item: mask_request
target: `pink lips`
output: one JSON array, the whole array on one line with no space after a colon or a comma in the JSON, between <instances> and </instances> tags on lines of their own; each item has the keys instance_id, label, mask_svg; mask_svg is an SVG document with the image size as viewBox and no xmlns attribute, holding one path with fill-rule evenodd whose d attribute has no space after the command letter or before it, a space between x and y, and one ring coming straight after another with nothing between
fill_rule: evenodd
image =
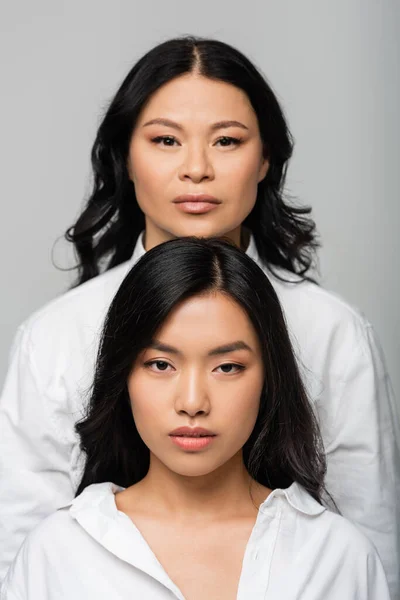
<instances>
[{"instance_id":1,"label":"pink lips","mask_svg":"<svg viewBox=\"0 0 400 600\"><path fill-rule=\"evenodd\" d=\"M215 434L203 428L195 427L197 428L186 427L182 427L172 431L169 435L173 443L183 449L186 450L196 451L204 448L211 444L214 438L216 437Z\"/></svg>"},{"instance_id":2,"label":"pink lips","mask_svg":"<svg viewBox=\"0 0 400 600\"><path fill-rule=\"evenodd\" d=\"M221 202L213 196L202 194L185 194L175 198L174 202L180 210L186 213L195 214L203 214L208 212L218 207Z\"/></svg>"}]
</instances>

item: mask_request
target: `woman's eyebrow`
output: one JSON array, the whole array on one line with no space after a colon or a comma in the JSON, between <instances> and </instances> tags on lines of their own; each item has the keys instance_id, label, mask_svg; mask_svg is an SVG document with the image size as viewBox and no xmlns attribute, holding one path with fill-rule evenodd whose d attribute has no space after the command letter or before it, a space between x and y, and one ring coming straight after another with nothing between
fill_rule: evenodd
<instances>
[{"instance_id":1,"label":"woman's eyebrow","mask_svg":"<svg viewBox=\"0 0 400 600\"><path fill-rule=\"evenodd\" d=\"M213 356L225 354L233 352L239 350L246 350L250 352L254 352L253 351L250 346L243 341L240 340L227 344L222 345L215 348L208 353L209 356ZM178 349L172 346L163 343L158 340L152 340L148 347L150 349L156 350L161 352L165 352L178 355L182 354Z\"/></svg>"},{"instance_id":2,"label":"woman's eyebrow","mask_svg":"<svg viewBox=\"0 0 400 600\"><path fill-rule=\"evenodd\" d=\"M245 350L253 352L250 346L248 346L245 342L241 341L236 341L231 343L217 347L209 352L209 356L213 356L233 352L239 350Z\"/></svg>"},{"instance_id":3,"label":"woman's eyebrow","mask_svg":"<svg viewBox=\"0 0 400 600\"><path fill-rule=\"evenodd\" d=\"M162 125L168 127L169 127L182 131L183 127L179 124L175 122L165 118L155 118L145 123L143 126L144 127L152 125Z\"/></svg>"},{"instance_id":4,"label":"woman's eyebrow","mask_svg":"<svg viewBox=\"0 0 400 600\"><path fill-rule=\"evenodd\" d=\"M234 120L227 120L225 121L220 121L216 123L214 123L211 127L212 130L214 130L232 127L238 127L247 130L249 128L242 123L238 121Z\"/></svg>"},{"instance_id":5,"label":"woman's eyebrow","mask_svg":"<svg viewBox=\"0 0 400 600\"><path fill-rule=\"evenodd\" d=\"M144 124L143 127L146 127L152 125L161 125L175 129L181 131L183 130L183 126L176 122L169 119L163 118L154 118ZM211 130L214 131L221 129L233 127L238 127L243 129L248 130L247 126L240 122L235 120L225 120L214 123L211 127Z\"/></svg>"},{"instance_id":6,"label":"woman's eyebrow","mask_svg":"<svg viewBox=\"0 0 400 600\"><path fill-rule=\"evenodd\" d=\"M173 354L181 355L182 353L176 348L172 346L163 343L158 340L152 340L148 347L150 349L152 349Z\"/></svg>"}]
</instances>

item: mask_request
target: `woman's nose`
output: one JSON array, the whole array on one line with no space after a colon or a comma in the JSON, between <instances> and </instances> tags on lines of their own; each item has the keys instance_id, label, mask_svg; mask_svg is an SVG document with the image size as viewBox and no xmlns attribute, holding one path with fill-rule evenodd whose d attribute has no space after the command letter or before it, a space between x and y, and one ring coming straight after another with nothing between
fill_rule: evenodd
<instances>
[{"instance_id":1,"label":"woman's nose","mask_svg":"<svg viewBox=\"0 0 400 600\"><path fill-rule=\"evenodd\" d=\"M179 171L179 178L182 180L189 180L195 183L200 183L204 180L210 180L214 179L214 169L207 149L199 145L194 146L187 146L184 158Z\"/></svg>"},{"instance_id":2,"label":"woman's nose","mask_svg":"<svg viewBox=\"0 0 400 600\"><path fill-rule=\"evenodd\" d=\"M195 371L192 371L185 374L183 374L179 385L177 391L175 402L175 409L178 414L186 414L191 417L209 414L211 407L208 387L206 377L202 374Z\"/></svg>"}]
</instances>

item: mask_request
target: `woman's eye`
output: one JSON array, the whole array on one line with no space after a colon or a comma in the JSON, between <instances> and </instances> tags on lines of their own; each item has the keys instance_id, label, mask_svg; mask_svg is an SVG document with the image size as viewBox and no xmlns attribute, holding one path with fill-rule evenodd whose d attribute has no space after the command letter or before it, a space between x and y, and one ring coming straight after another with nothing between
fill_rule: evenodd
<instances>
[{"instance_id":1,"label":"woman's eye","mask_svg":"<svg viewBox=\"0 0 400 600\"><path fill-rule=\"evenodd\" d=\"M179 144L178 143L177 141L174 137L170 136L158 136L152 139L152 143L158 144L162 146L171 147Z\"/></svg>"},{"instance_id":2,"label":"woman's eye","mask_svg":"<svg viewBox=\"0 0 400 600\"><path fill-rule=\"evenodd\" d=\"M150 361L145 364L145 366L155 372L163 372L167 371L170 366L171 368L171 366L168 362L160 360L155 360L157 361Z\"/></svg>"},{"instance_id":3,"label":"woman's eye","mask_svg":"<svg viewBox=\"0 0 400 600\"><path fill-rule=\"evenodd\" d=\"M227 363L217 367L216 372L217 372L230 375L231 374L235 374L239 372L244 370L245 367L241 365L231 363Z\"/></svg>"},{"instance_id":4,"label":"woman's eye","mask_svg":"<svg viewBox=\"0 0 400 600\"><path fill-rule=\"evenodd\" d=\"M226 136L219 138L216 143L216 145L218 144L222 147L237 146L241 144L242 143L242 139L231 137Z\"/></svg>"}]
</instances>

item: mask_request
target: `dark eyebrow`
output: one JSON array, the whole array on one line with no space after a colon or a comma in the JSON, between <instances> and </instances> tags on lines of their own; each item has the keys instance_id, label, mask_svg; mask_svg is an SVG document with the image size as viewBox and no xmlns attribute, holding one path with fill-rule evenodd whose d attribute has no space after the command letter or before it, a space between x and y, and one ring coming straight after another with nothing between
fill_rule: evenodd
<instances>
[{"instance_id":1,"label":"dark eyebrow","mask_svg":"<svg viewBox=\"0 0 400 600\"><path fill-rule=\"evenodd\" d=\"M229 353L238 350L245 350L253 352L251 348L243 341L237 341L232 343L220 346L216 348L209 352L209 356L214 356Z\"/></svg>"},{"instance_id":2,"label":"dark eyebrow","mask_svg":"<svg viewBox=\"0 0 400 600\"><path fill-rule=\"evenodd\" d=\"M143 126L144 127L152 125L161 125L175 129L181 131L183 130L183 127L179 124L171 120L163 118L155 118L145 123ZM215 123L211 126L211 130L214 131L225 128L234 127L238 127L243 129L248 130L248 127L238 121L232 120L228 120Z\"/></svg>"},{"instance_id":3,"label":"dark eyebrow","mask_svg":"<svg viewBox=\"0 0 400 600\"><path fill-rule=\"evenodd\" d=\"M161 125L168 127L169 127L182 131L183 127L177 123L168 119L162 118L155 118L145 123L143 126L144 127L156 124Z\"/></svg>"},{"instance_id":4,"label":"dark eyebrow","mask_svg":"<svg viewBox=\"0 0 400 600\"><path fill-rule=\"evenodd\" d=\"M226 121L221 121L216 123L212 125L211 129L215 131L216 130L224 128L234 127L238 127L243 129L248 130L248 127L241 123L241 122L233 120L230 120Z\"/></svg>"},{"instance_id":5,"label":"dark eyebrow","mask_svg":"<svg viewBox=\"0 0 400 600\"><path fill-rule=\"evenodd\" d=\"M157 340L152 340L148 347L150 349L159 350L157 351L165 352L178 355L181 355L181 352L177 349L173 347L163 343Z\"/></svg>"},{"instance_id":6,"label":"dark eyebrow","mask_svg":"<svg viewBox=\"0 0 400 600\"><path fill-rule=\"evenodd\" d=\"M217 347L212 350L207 354L210 356L215 356L230 353L239 350L245 350L253 352L251 348L243 341L238 341ZM183 354L176 348L172 346L163 343L157 340L152 340L148 347L148 348L177 355Z\"/></svg>"}]
</instances>

